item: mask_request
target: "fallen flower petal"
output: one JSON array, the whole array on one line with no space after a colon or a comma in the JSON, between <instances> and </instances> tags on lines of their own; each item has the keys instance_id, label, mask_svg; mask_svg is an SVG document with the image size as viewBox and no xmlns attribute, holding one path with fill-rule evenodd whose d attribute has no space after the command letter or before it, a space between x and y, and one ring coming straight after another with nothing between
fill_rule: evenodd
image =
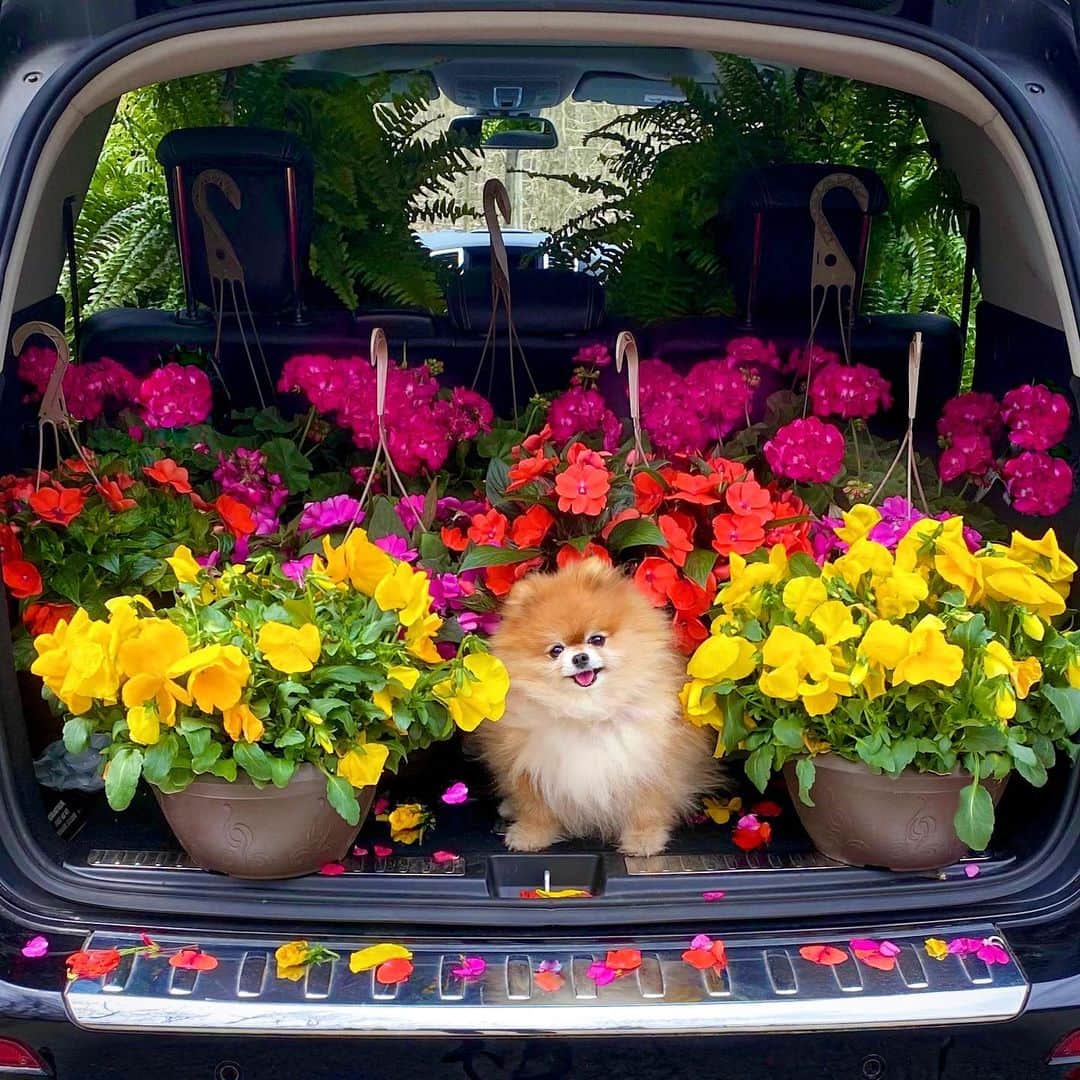
<instances>
[{"instance_id":1,"label":"fallen flower petal","mask_svg":"<svg viewBox=\"0 0 1080 1080\"><path fill-rule=\"evenodd\" d=\"M534 976L534 982L540 989L546 992L554 992L558 990L563 986L565 981L562 975L556 971L548 970L538 970Z\"/></svg>"},{"instance_id":2,"label":"fallen flower petal","mask_svg":"<svg viewBox=\"0 0 1080 1080\"><path fill-rule=\"evenodd\" d=\"M964 867L964 873L966 877L970 879L979 876L981 871L979 866L974 864L966 864Z\"/></svg>"},{"instance_id":3,"label":"fallen flower petal","mask_svg":"<svg viewBox=\"0 0 1080 1080\"><path fill-rule=\"evenodd\" d=\"M836 966L845 962L849 959L849 955L843 950L830 945L810 945L799 948L800 956L807 961L824 966Z\"/></svg>"},{"instance_id":4,"label":"fallen flower petal","mask_svg":"<svg viewBox=\"0 0 1080 1080\"><path fill-rule=\"evenodd\" d=\"M879 942L872 939L852 939L849 943L850 948L854 951L878 951L879 947Z\"/></svg>"},{"instance_id":5,"label":"fallen flower petal","mask_svg":"<svg viewBox=\"0 0 1080 1080\"><path fill-rule=\"evenodd\" d=\"M895 969L896 962L894 957L884 955L878 951L855 950L855 954L860 961L872 968L886 972L890 972Z\"/></svg>"},{"instance_id":6,"label":"fallen flower petal","mask_svg":"<svg viewBox=\"0 0 1080 1080\"><path fill-rule=\"evenodd\" d=\"M80 978L93 979L106 975L117 967L120 963L122 958L120 952L113 948L78 951L67 957L65 962L68 969L68 979L76 979Z\"/></svg>"},{"instance_id":7,"label":"fallen flower petal","mask_svg":"<svg viewBox=\"0 0 1080 1080\"><path fill-rule=\"evenodd\" d=\"M640 950L633 949L608 950L605 960L606 966L614 970L621 975L637 969L641 966L642 958Z\"/></svg>"},{"instance_id":8,"label":"fallen flower petal","mask_svg":"<svg viewBox=\"0 0 1080 1080\"><path fill-rule=\"evenodd\" d=\"M698 934L692 939L690 947L693 950L709 950L712 945L712 940L708 935L702 934Z\"/></svg>"},{"instance_id":9,"label":"fallen flower petal","mask_svg":"<svg viewBox=\"0 0 1080 1080\"><path fill-rule=\"evenodd\" d=\"M710 949L693 948L682 952L682 961L699 970L709 970L716 966L716 958Z\"/></svg>"},{"instance_id":10,"label":"fallen flower petal","mask_svg":"<svg viewBox=\"0 0 1080 1080\"><path fill-rule=\"evenodd\" d=\"M49 943L45 936L37 935L28 940L24 945L21 950L22 955L28 958L39 958L47 954Z\"/></svg>"},{"instance_id":11,"label":"fallen flower petal","mask_svg":"<svg viewBox=\"0 0 1080 1080\"><path fill-rule=\"evenodd\" d=\"M924 947L927 956L934 960L943 961L949 954L947 943L943 939L930 938L925 940Z\"/></svg>"},{"instance_id":12,"label":"fallen flower petal","mask_svg":"<svg viewBox=\"0 0 1080 1080\"><path fill-rule=\"evenodd\" d=\"M595 960L590 966L586 973L587 977L595 982L597 986L607 985L614 981L616 977L616 972L604 963Z\"/></svg>"},{"instance_id":13,"label":"fallen flower petal","mask_svg":"<svg viewBox=\"0 0 1080 1080\"><path fill-rule=\"evenodd\" d=\"M354 974L369 970L394 960L411 960L413 953L402 945L391 943L381 943L351 953L349 959L349 968Z\"/></svg>"},{"instance_id":14,"label":"fallen flower petal","mask_svg":"<svg viewBox=\"0 0 1080 1080\"><path fill-rule=\"evenodd\" d=\"M959 937L950 940L948 944L948 954L963 956L976 952L981 948L983 943L982 939L967 937Z\"/></svg>"},{"instance_id":15,"label":"fallen flower petal","mask_svg":"<svg viewBox=\"0 0 1080 1080\"><path fill-rule=\"evenodd\" d=\"M384 796L377 798L372 809L372 813L377 817L388 813L390 805L389 798Z\"/></svg>"},{"instance_id":16,"label":"fallen flower petal","mask_svg":"<svg viewBox=\"0 0 1080 1080\"><path fill-rule=\"evenodd\" d=\"M538 971L542 973L558 973L562 971L562 963L556 960L543 960L538 966Z\"/></svg>"},{"instance_id":17,"label":"fallen flower petal","mask_svg":"<svg viewBox=\"0 0 1080 1080\"><path fill-rule=\"evenodd\" d=\"M352 849L352 855L357 858L362 858L368 855L368 849L360 846L354 846Z\"/></svg>"},{"instance_id":18,"label":"fallen flower petal","mask_svg":"<svg viewBox=\"0 0 1080 1080\"><path fill-rule=\"evenodd\" d=\"M441 796L441 801L448 805L459 805L465 803L468 797L469 791L468 787L462 782L456 782L449 787Z\"/></svg>"},{"instance_id":19,"label":"fallen flower petal","mask_svg":"<svg viewBox=\"0 0 1080 1080\"><path fill-rule=\"evenodd\" d=\"M881 942L879 946L879 951L883 956L890 957L894 957L899 955L901 950L898 946L891 942L886 940Z\"/></svg>"},{"instance_id":20,"label":"fallen flower petal","mask_svg":"<svg viewBox=\"0 0 1080 1080\"><path fill-rule=\"evenodd\" d=\"M325 876L337 876L345 873L345 869L344 865L338 862L331 862L325 864L319 869L318 874Z\"/></svg>"},{"instance_id":21,"label":"fallen flower petal","mask_svg":"<svg viewBox=\"0 0 1080 1080\"><path fill-rule=\"evenodd\" d=\"M977 950L976 956L988 965L997 964L1009 964L1010 958L1006 950L992 939L986 939L981 948Z\"/></svg>"},{"instance_id":22,"label":"fallen flower petal","mask_svg":"<svg viewBox=\"0 0 1080 1080\"><path fill-rule=\"evenodd\" d=\"M760 817L778 817L783 813L782 808L779 804L772 800L762 800L751 807L751 814Z\"/></svg>"},{"instance_id":23,"label":"fallen flower petal","mask_svg":"<svg viewBox=\"0 0 1080 1080\"><path fill-rule=\"evenodd\" d=\"M483 957L473 956L463 956L459 965L451 970L451 974L461 979L473 979L481 977L485 973L487 965Z\"/></svg>"},{"instance_id":24,"label":"fallen flower petal","mask_svg":"<svg viewBox=\"0 0 1080 1080\"><path fill-rule=\"evenodd\" d=\"M375 844L373 847L374 853L377 858L387 858L393 854L393 848L383 845Z\"/></svg>"},{"instance_id":25,"label":"fallen flower petal","mask_svg":"<svg viewBox=\"0 0 1080 1080\"><path fill-rule=\"evenodd\" d=\"M375 972L375 980L382 985L393 985L406 981L415 969L410 959L400 957L388 960L380 965Z\"/></svg>"},{"instance_id":26,"label":"fallen flower petal","mask_svg":"<svg viewBox=\"0 0 1080 1080\"><path fill-rule=\"evenodd\" d=\"M169 958L168 964L173 968L198 971L210 971L216 969L219 963L217 958L196 948L188 948L180 950Z\"/></svg>"},{"instance_id":27,"label":"fallen flower petal","mask_svg":"<svg viewBox=\"0 0 1080 1080\"><path fill-rule=\"evenodd\" d=\"M701 893L702 899L706 902L715 902L723 899L727 894L721 890L712 890Z\"/></svg>"},{"instance_id":28,"label":"fallen flower petal","mask_svg":"<svg viewBox=\"0 0 1080 1080\"><path fill-rule=\"evenodd\" d=\"M461 856L452 852L441 850L433 853L432 858L435 863L440 864L444 864L456 861Z\"/></svg>"},{"instance_id":29,"label":"fallen flower petal","mask_svg":"<svg viewBox=\"0 0 1080 1080\"><path fill-rule=\"evenodd\" d=\"M531 900L538 899L592 898L592 893L587 890L569 888L556 890L534 889L521 890L518 898Z\"/></svg>"}]
</instances>

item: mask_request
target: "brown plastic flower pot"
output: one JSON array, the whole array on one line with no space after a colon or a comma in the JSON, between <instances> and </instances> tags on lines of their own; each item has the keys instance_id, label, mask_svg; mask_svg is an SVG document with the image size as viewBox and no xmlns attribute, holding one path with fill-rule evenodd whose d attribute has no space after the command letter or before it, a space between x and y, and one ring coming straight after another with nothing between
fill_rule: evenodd
<instances>
[{"instance_id":1,"label":"brown plastic flower pot","mask_svg":"<svg viewBox=\"0 0 1080 1080\"><path fill-rule=\"evenodd\" d=\"M921 871L938 869L956 862L969 850L956 834L953 823L962 790L971 783L971 776L960 771L942 775L905 770L897 776L873 773L868 767L829 753L815 756L816 778L810 794L815 806L807 806L800 801L794 761L783 767L788 789L801 822L820 853L836 861L855 866L881 867L896 871ZM996 807L1006 781L983 781Z\"/></svg>"},{"instance_id":2,"label":"brown plastic flower pot","mask_svg":"<svg viewBox=\"0 0 1080 1080\"><path fill-rule=\"evenodd\" d=\"M189 856L202 868L246 879L279 879L311 874L328 862L340 861L346 855L374 799L374 786L356 791L361 811L360 825L346 823L327 801L325 776L311 764L301 764L285 789L267 785L259 789L242 773L234 783L206 775L198 777L184 791L166 794L153 789L170 827Z\"/></svg>"}]
</instances>

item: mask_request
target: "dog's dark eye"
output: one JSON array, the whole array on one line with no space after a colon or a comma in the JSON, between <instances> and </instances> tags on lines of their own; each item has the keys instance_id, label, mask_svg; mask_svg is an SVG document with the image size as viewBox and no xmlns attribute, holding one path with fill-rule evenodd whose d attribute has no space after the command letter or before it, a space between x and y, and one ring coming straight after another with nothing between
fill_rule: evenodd
<instances>
[{"instance_id":1,"label":"dog's dark eye","mask_svg":"<svg viewBox=\"0 0 1080 1080\"><path fill-rule=\"evenodd\" d=\"M606 641L606 637L601 634L594 634L588 638L587 643L588 644L595 647L602 647Z\"/></svg>"},{"instance_id":2,"label":"dog's dark eye","mask_svg":"<svg viewBox=\"0 0 1080 1080\"><path fill-rule=\"evenodd\" d=\"M563 653L565 647L560 644L556 644L549 649L549 654L552 658L556 658Z\"/></svg>"}]
</instances>

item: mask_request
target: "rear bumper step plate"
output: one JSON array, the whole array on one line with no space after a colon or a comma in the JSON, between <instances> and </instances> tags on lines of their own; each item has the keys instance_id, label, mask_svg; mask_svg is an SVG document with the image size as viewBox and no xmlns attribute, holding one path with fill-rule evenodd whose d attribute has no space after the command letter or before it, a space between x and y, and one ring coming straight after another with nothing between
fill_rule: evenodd
<instances>
[{"instance_id":1,"label":"rear bumper step plate","mask_svg":"<svg viewBox=\"0 0 1080 1080\"><path fill-rule=\"evenodd\" d=\"M406 983L382 987L370 972L350 973L348 955L373 941L326 942L342 959L313 969L297 983L275 977L274 943L203 939L200 947L220 961L215 971L199 972L174 969L164 956L128 955L112 973L96 980L80 979L69 983L64 995L72 1020L88 1029L212 1033L367 1035L372 1034L578 1034L791 1032L1005 1021L1020 1015L1029 987L1011 952L1009 964L988 966L974 957L931 960L923 947L926 937L1002 937L993 925L984 925L877 934L900 947L894 970L885 972L858 961L844 939L802 936L726 937L728 968L721 974L696 970L681 959L689 940L680 938L488 947L470 944L466 951L487 961L483 976L465 981L452 974L463 954L431 943L411 944L415 969ZM603 960L609 948L640 948L643 962L637 970L601 987L586 974L594 960ZM798 949L806 944L831 944L847 953L847 960L834 968L805 961ZM94 932L85 947L124 949L141 944L138 936ZM552 993L538 987L535 976L542 961L559 962L564 984ZM191 945L191 939L157 938L166 952Z\"/></svg>"}]
</instances>

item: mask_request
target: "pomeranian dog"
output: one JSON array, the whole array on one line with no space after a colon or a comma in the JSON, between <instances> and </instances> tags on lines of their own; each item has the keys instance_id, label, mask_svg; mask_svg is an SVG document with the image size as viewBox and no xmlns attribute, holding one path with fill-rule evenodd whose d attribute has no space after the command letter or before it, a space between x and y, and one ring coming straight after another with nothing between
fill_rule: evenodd
<instances>
[{"instance_id":1,"label":"pomeranian dog","mask_svg":"<svg viewBox=\"0 0 1080 1080\"><path fill-rule=\"evenodd\" d=\"M508 597L491 648L509 670L510 688L505 715L497 724L483 724L474 737L476 747L495 778L502 800L499 814L512 821L505 838L510 850L540 851L561 839L596 835L616 841L624 855L651 855L663 850L679 817L691 809L697 795L713 786L717 767L708 735L682 719L678 696L686 666L676 649L665 612L653 608L628 578L593 557L551 574L535 574L518 581Z\"/></svg>"}]
</instances>

